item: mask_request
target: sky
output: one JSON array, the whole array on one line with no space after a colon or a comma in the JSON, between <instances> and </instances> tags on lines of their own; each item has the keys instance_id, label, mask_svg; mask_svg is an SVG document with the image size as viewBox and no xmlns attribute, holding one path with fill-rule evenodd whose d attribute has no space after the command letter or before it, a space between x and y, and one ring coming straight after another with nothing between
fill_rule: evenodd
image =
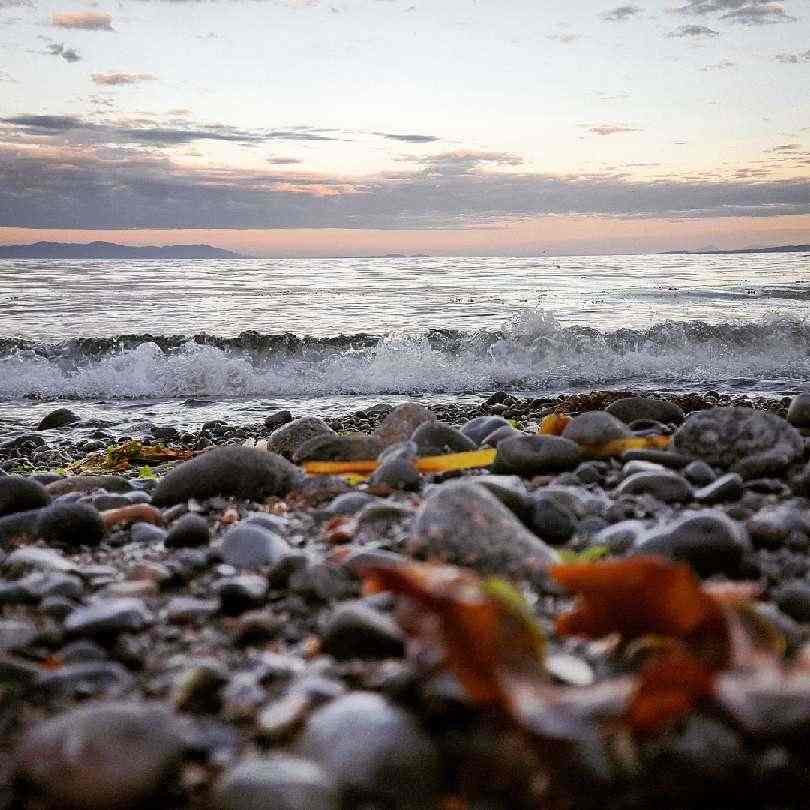
<instances>
[{"instance_id":1,"label":"sky","mask_svg":"<svg viewBox=\"0 0 810 810\"><path fill-rule=\"evenodd\" d=\"M112 0L0 0L0 244L52 240L157 244L205 242L254 255L370 255L390 253L501 255L646 252L810 242L810 4L805 0L666 0L615 4L593 0Z\"/></svg>"}]
</instances>

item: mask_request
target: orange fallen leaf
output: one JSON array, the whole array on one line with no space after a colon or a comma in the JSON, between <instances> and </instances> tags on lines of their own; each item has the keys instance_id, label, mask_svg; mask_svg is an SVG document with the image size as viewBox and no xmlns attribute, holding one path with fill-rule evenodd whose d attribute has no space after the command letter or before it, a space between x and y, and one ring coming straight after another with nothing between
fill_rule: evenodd
<instances>
[{"instance_id":1,"label":"orange fallen leaf","mask_svg":"<svg viewBox=\"0 0 810 810\"><path fill-rule=\"evenodd\" d=\"M548 435L561 435L563 431L569 423L573 421L572 417L567 414L557 413L547 414L540 424L538 433Z\"/></svg>"},{"instance_id":2,"label":"orange fallen leaf","mask_svg":"<svg viewBox=\"0 0 810 810\"><path fill-rule=\"evenodd\" d=\"M620 457L625 451L634 450L656 449L660 450L667 449L672 441L670 436L632 436L626 438L618 439L599 445L579 445L582 451L594 458Z\"/></svg>"}]
</instances>

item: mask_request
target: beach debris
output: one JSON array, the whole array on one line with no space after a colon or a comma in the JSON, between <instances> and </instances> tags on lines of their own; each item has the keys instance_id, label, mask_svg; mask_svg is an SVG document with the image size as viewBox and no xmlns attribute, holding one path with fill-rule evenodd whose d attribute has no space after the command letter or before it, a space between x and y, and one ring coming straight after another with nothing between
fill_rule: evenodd
<instances>
[{"instance_id":1,"label":"beach debris","mask_svg":"<svg viewBox=\"0 0 810 810\"><path fill-rule=\"evenodd\" d=\"M65 468L70 473L87 473L125 472L134 466L162 464L167 462L186 461L200 453L184 448L166 446L161 444L147 445L135 439L108 447L105 451L94 452Z\"/></svg>"}]
</instances>

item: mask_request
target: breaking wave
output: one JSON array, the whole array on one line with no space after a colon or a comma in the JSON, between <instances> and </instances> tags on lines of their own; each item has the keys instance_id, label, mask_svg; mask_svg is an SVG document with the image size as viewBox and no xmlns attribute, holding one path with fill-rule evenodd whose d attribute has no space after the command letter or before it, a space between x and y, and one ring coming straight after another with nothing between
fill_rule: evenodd
<instances>
[{"instance_id":1,"label":"breaking wave","mask_svg":"<svg viewBox=\"0 0 810 810\"><path fill-rule=\"evenodd\" d=\"M207 397L313 397L341 395L469 393L496 389L555 391L570 389L624 386L649 387L747 387L771 390L810 383L810 322L774 316L757 323L662 322L644 330L626 329L607 331L578 326L561 326L551 313L533 310L520 313L499 330L471 332L438 330L380 336L364 333L327 339L245 332L237 337L124 335L113 338L78 338L58 343L40 343L18 339L0 339L0 400L32 398L113 399Z\"/></svg>"}]
</instances>

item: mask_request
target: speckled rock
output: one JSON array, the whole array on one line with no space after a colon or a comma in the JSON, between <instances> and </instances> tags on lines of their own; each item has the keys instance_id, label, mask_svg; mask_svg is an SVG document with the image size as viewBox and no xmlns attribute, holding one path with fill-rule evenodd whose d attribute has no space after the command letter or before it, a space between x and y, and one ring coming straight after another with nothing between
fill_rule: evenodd
<instances>
[{"instance_id":1,"label":"speckled rock","mask_svg":"<svg viewBox=\"0 0 810 810\"><path fill-rule=\"evenodd\" d=\"M301 417L275 429L268 439L268 449L286 458L291 459L300 446L317 436L332 436L336 435L326 422L316 417Z\"/></svg>"},{"instance_id":2,"label":"speckled rock","mask_svg":"<svg viewBox=\"0 0 810 810\"><path fill-rule=\"evenodd\" d=\"M66 408L59 408L46 415L39 423L36 430L41 431L50 429L63 427L81 421L81 417L72 411Z\"/></svg>"},{"instance_id":3,"label":"speckled rock","mask_svg":"<svg viewBox=\"0 0 810 810\"><path fill-rule=\"evenodd\" d=\"M424 423L437 420L436 414L429 409L415 402L408 402L394 408L383 420L374 433L382 448L410 439L416 429Z\"/></svg>"},{"instance_id":4,"label":"speckled rock","mask_svg":"<svg viewBox=\"0 0 810 810\"><path fill-rule=\"evenodd\" d=\"M684 418L683 410L676 404L665 400L646 397L629 397L612 402L605 411L628 425L637 420L652 420L663 423L671 423L680 424Z\"/></svg>"},{"instance_id":5,"label":"speckled rock","mask_svg":"<svg viewBox=\"0 0 810 810\"><path fill-rule=\"evenodd\" d=\"M356 433L340 436L317 436L301 445L292 456L296 464L312 460L317 461L343 461L375 459L383 449L383 445L376 437L362 433Z\"/></svg>"},{"instance_id":6,"label":"speckled rock","mask_svg":"<svg viewBox=\"0 0 810 810\"><path fill-rule=\"evenodd\" d=\"M448 424L443 422L436 421L423 423L414 432L411 438L417 446L419 455L436 455L469 451L477 449L477 444L465 435Z\"/></svg>"},{"instance_id":7,"label":"speckled rock","mask_svg":"<svg viewBox=\"0 0 810 810\"><path fill-rule=\"evenodd\" d=\"M564 438L582 445L598 445L629 436L631 432L623 422L605 411L590 411L581 414L574 418L565 428L562 434Z\"/></svg>"}]
</instances>

